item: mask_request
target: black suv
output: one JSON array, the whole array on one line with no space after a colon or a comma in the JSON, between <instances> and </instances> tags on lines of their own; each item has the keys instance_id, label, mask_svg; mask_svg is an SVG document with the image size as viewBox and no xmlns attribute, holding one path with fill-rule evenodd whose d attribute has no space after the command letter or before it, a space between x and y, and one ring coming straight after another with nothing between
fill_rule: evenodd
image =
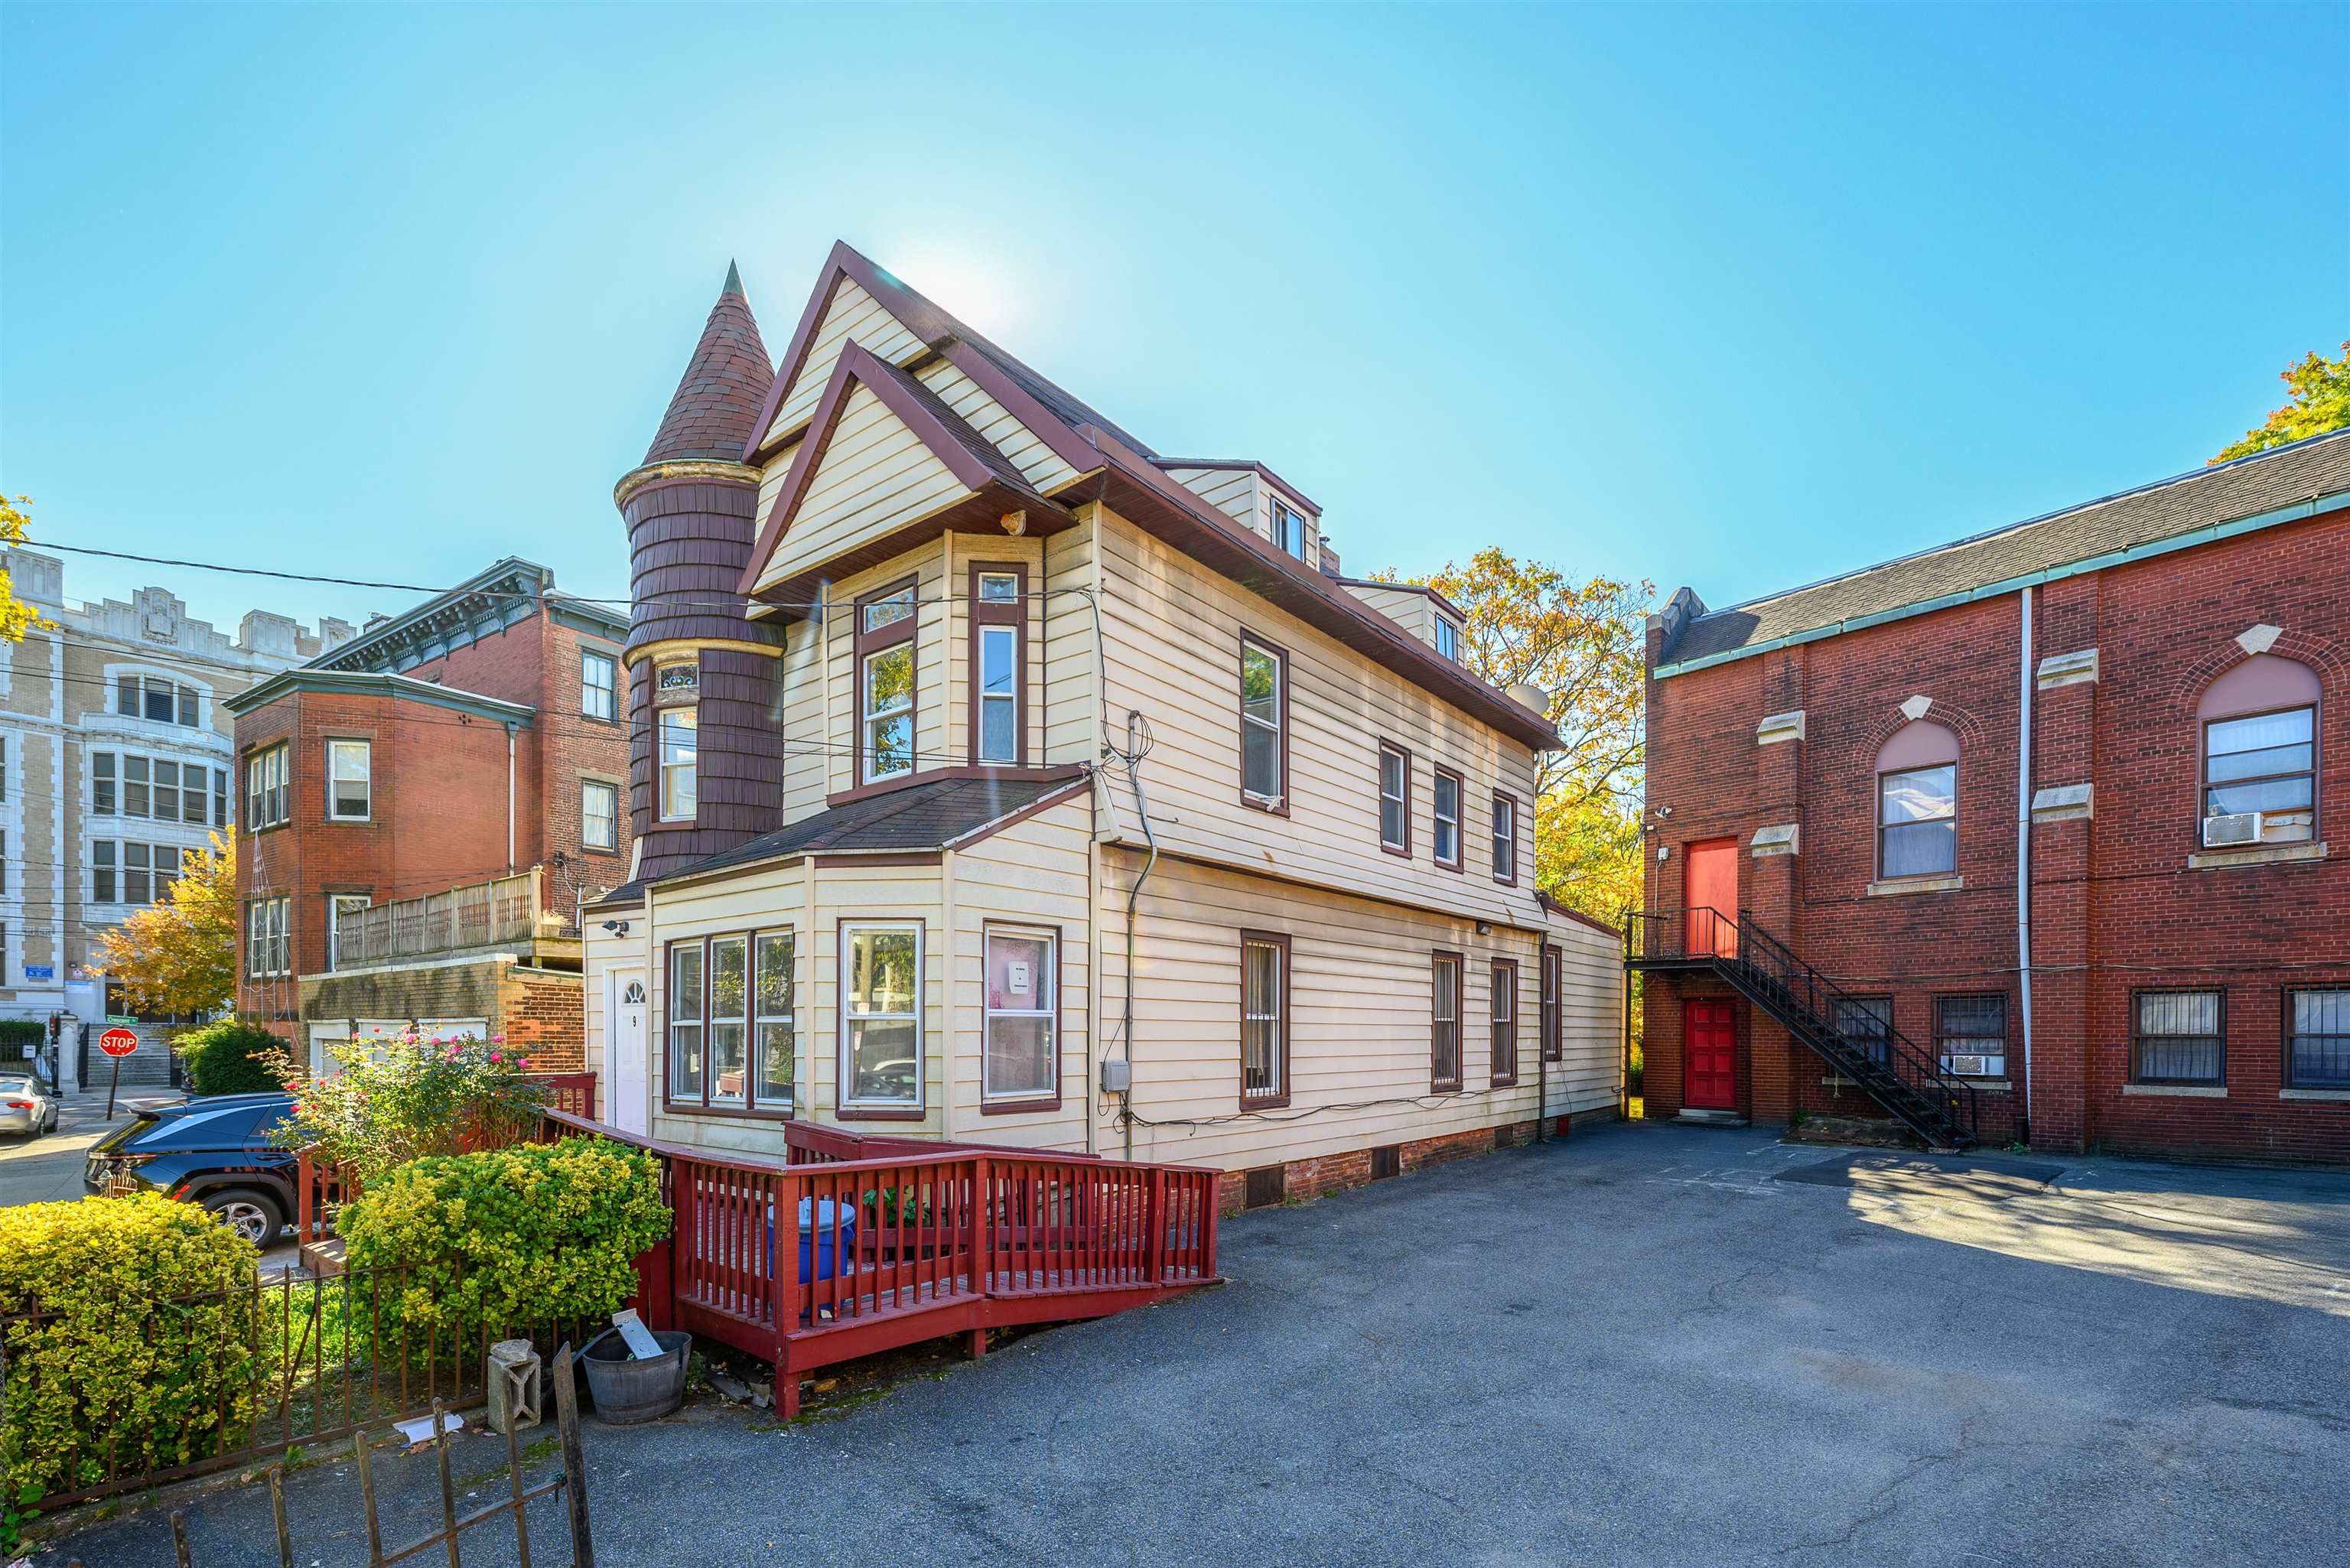
<instances>
[{"instance_id":1,"label":"black suv","mask_svg":"<svg viewBox=\"0 0 2350 1568\"><path fill-rule=\"evenodd\" d=\"M270 1135L291 1110L292 1097L281 1092L191 1098L186 1104L138 1108L130 1121L109 1133L88 1150L84 1186L93 1193L108 1190L110 1178L120 1189L159 1191L173 1199L196 1202L258 1246L271 1245L296 1219L296 1154L273 1145Z\"/></svg>"}]
</instances>

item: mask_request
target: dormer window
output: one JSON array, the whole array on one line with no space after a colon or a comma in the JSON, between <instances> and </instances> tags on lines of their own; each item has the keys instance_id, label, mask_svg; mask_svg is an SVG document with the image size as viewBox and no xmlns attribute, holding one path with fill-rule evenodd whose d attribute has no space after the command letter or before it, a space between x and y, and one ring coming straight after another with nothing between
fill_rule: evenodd
<instances>
[{"instance_id":1,"label":"dormer window","mask_svg":"<svg viewBox=\"0 0 2350 1568\"><path fill-rule=\"evenodd\" d=\"M1461 654L1461 632L1460 627L1439 615L1434 620L1434 644L1440 655L1449 659L1459 661Z\"/></svg>"},{"instance_id":2,"label":"dormer window","mask_svg":"<svg viewBox=\"0 0 2350 1568\"><path fill-rule=\"evenodd\" d=\"M1285 553L1301 560L1306 557L1306 531L1305 520L1301 514L1277 499L1273 502L1273 532L1274 545Z\"/></svg>"}]
</instances>

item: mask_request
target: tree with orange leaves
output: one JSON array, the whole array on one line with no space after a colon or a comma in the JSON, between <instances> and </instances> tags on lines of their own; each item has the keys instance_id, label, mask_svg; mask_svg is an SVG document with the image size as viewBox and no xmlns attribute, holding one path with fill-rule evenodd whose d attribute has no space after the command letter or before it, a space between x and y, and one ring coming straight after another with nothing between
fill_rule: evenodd
<instances>
[{"instance_id":1,"label":"tree with orange leaves","mask_svg":"<svg viewBox=\"0 0 2350 1568\"><path fill-rule=\"evenodd\" d=\"M130 1007L142 1012L197 1014L228 1007L235 996L236 896L233 842L214 832L207 850L187 852L181 877L165 887L159 898L100 937L97 972L120 981Z\"/></svg>"},{"instance_id":2,"label":"tree with orange leaves","mask_svg":"<svg viewBox=\"0 0 2350 1568\"><path fill-rule=\"evenodd\" d=\"M2314 351L2280 374L2289 389L2287 403L2272 411L2263 424L2221 450L2210 462L2219 463L2350 426L2350 341L2344 342L2342 358L2330 361Z\"/></svg>"}]
</instances>

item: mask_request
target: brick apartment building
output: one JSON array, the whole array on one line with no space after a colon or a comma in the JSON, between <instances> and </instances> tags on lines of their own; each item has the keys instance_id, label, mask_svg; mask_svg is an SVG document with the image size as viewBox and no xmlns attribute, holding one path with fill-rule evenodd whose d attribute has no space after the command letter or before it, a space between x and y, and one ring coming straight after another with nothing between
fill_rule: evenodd
<instances>
[{"instance_id":1,"label":"brick apartment building","mask_svg":"<svg viewBox=\"0 0 2350 1568\"><path fill-rule=\"evenodd\" d=\"M462 1032L510 1033L560 1066L580 1060L579 907L627 879L632 841L628 813L626 617L556 593L546 568L510 557L404 615L376 620L342 648L259 683L233 700L239 784L240 1012L289 1036L323 1066L325 1042L416 1024Z\"/></svg>"},{"instance_id":2,"label":"brick apartment building","mask_svg":"<svg viewBox=\"0 0 2350 1568\"><path fill-rule=\"evenodd\" d=\"M2350 432L2336 433L2178 477L1809 587L1717 611L1683 587L1648 627L1648 913L1632 964L1644 971L1648 1115L1787 1121L1797 1113L1894 1116L1934 1141L2323 1160L2350 1160Z\"/></svg>"}]
</instances>

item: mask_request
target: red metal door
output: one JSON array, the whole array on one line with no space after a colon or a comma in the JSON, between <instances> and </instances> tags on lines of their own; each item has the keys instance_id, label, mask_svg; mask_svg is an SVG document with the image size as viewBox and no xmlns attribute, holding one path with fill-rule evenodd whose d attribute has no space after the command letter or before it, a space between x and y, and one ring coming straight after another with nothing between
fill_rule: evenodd
<instances>
[{"instance_id":1,"label":"red metal door","mask_svg":"<svg viewBox=\"0 0 2350 1568\"><path fill-rule=\"evenodd\" d=\"M1734 1005L1727 999L1692 1000L1685 1002L1684 1033L1685 1084L1683 1104L1687 1109L1734 1110L1736 1106L1736 1058Z\"/></svg>"},{"instance_id":2,"label":"red metal door","mask_svg":"<svg viewBox=\"0 0 2350 1568\"><path fill-rule=\"evenodd\" d=\"M1735 951L1738 903L1738 840L1730 838L1690 844L1685 857L1685 910L1688 922L1684 951L1733 956Z\"/></svg>"}]
</instances>

